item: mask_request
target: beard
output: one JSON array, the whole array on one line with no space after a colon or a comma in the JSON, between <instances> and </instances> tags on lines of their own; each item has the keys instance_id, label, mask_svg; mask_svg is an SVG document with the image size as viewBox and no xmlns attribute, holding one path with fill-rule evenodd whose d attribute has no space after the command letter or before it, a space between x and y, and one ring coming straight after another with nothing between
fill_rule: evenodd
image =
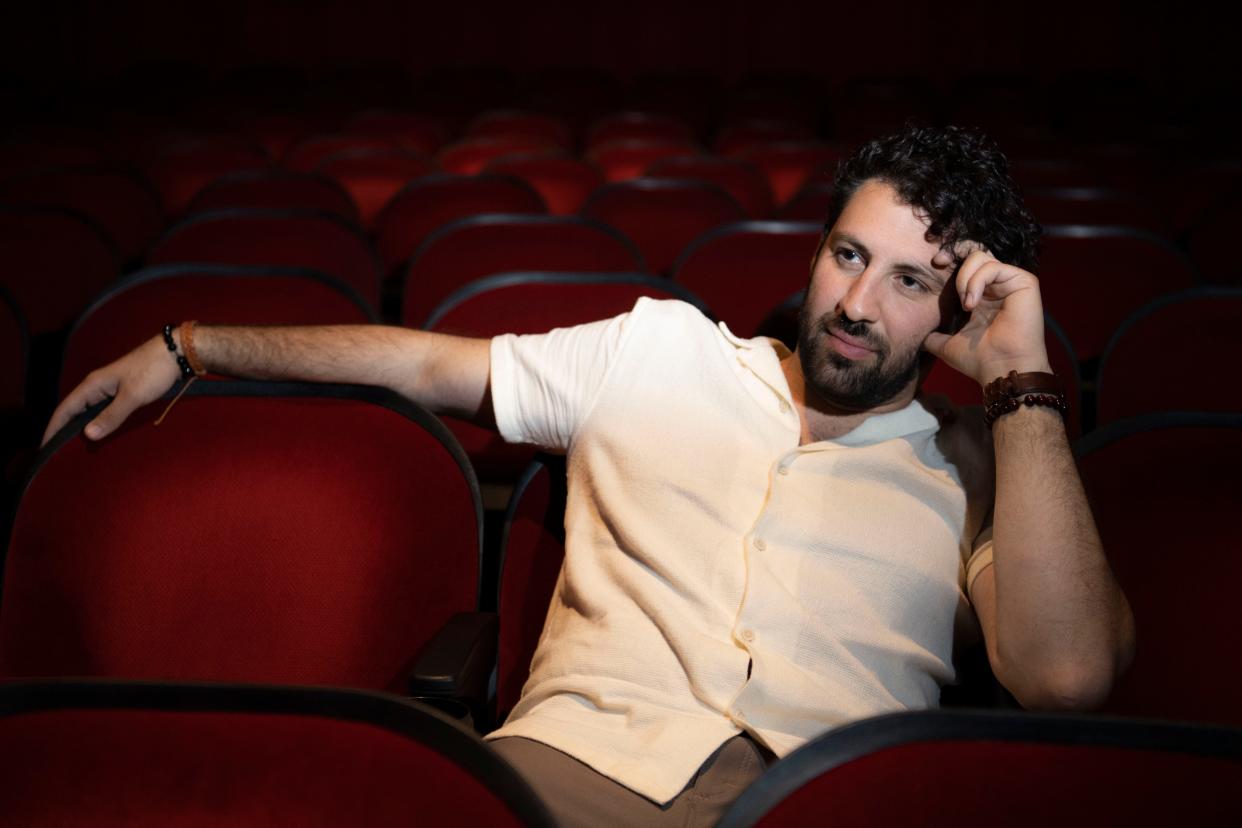
<instances>
[{"instance_id":1,"label":"beard","mask_svg":"<svg viewBox=\"0 0 1242 828\"><path fill-rule=\"evenodd\" d=\"M827 313L817 319L811 319L804 309L799 314L798 354L806 384L821 398L834 406L851 411L864 411L880 406L892 400L917 378L919 371L919 352L917 348L908 353L894 355L890 346L872 330L869 323L850 320L837 313ZM875 353L858 361L850 359L832 350L827 342L831 331L838 331L861 341Z\"/></svg>"}]
</instances>

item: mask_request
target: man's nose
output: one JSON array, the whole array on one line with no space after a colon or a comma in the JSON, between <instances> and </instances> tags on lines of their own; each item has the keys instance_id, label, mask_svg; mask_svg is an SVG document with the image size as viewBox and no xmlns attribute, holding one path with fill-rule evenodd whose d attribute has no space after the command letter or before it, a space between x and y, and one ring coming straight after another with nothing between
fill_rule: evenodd
<instances>
[{"instance_id":1,"label":"man's nose","mask_svg":"<svg viewBox=\"0 0 1242 828\"><path fill-rule=\"evenodd\" d=\"M840 302L839 311L852 320L872 322L876 321L878 299L877 292L877 276L869 267L853 279Z\"/></svg>"}]
</instances>

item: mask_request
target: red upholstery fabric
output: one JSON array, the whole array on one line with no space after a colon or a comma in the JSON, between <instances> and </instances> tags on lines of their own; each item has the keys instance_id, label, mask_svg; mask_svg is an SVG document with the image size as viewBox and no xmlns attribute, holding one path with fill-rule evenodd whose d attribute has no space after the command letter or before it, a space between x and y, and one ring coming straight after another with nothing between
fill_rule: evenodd
<instances>
[{"instance_id":1,"label":"red upholstery fabric","mask_svg":"<svg viewBox=\"0 0 1242 828\"><path fill-rule=\"evenodd\" d=\"M654 273L667 273L677 258L695 239L717 227L746 218L743 209L726 191L712 184L695 180L646 178L610 184L596 191L581 209L582 216L593 218L619 230L638 247L650 271Z\"/></svg>"},{"instance_id":2,"label":"red upholstery fabric","mask_svg":"<svg viewBox=\"0 0 1242 828\"><path fill-rule=\"evenodd\" d=\"M753 148L778 142L799 141L810 141L815 138L811 129L803 124L784 121L762 120L750 120L724 126L720 131L713 146L714 151L723 155L741 155Z\"/></svg>"},{"instance_id":3,"label":"red upholstery fabric","mask_svg":"<svg viewBox=\"0 0 1242 828\"><path fill-rule=\"evenodd\" d=\"M547 138L530 136L492 137L466 138L443 147L436 158L440 167L447 172L462 175L474 175L480 173L491 160L510 155L526 154L547 151L561 148L558 144Z\"/></svg>"},{"instance_id":4,"label":"red upholstery fabric","mask_svg":"<svg viewBox=\"0 0 1242 828\"><path fill-rule=\"evenodd\" d=\"M345 133L332 133L310 136L300 141L289 149L281 162L281 166L290 170L302 172L312 172L322 160L343 151L372 149L379 150L387 150L400 148L397 139L384 135L376 135Z\"/></svg>"},{"instance_id":5,"label":"red upholstery fabric","mask_svg":"<svg viewBox=\"0 0 1242 828\"><path fill-rule=\"evenodd\" d=\"M531 467L528 477L516 488L508 510L502 568L499 581L498 610L500 616L496 702L496 721L503 721L516 703L529 674L531 661L543 628L564 555L564 534L565 486L563 462L551 466L541 462Z\"/></svg>"},{"instance_id":6,"label":"red upholstery fabric","mask_svg":"<svg viewBox=\"0 0 1242 828\"><path fill-rule=\"evenodd\" d=\"M80 168L49 171L11 178L0 183L0 201L4 202L66 208L88 216L107 232L125 262L139 259L162 230L165 220L159 193L132 174L101 168Z\"/></svg>"},{"instance_id":7,"label":"red upholstery fabric","mask_svg":"<svg viewBox=\"0 0 1242 828\"><path fill-rule=\"evenodd\" d=\"M467 138L529 138L548 141L566 150L573 149L573 137L567 124L559 119L548 115L520 110L493 110L479 114L467 127L465 134Z\"/></svg>"},{"instance_id":8,"label":"red upholstery fabric","mask_svg":"<svg viewBox=\"0 0 1242 828\"><path fill-rule=\"evenodd\" d=\"M430 159L405 150L352 149L340 152L324 158L316 166L316 171L335 180L349 193L358 208L362 226L369 229L373 226L376 218L388 201L410 181L433 173L436 169Z\"/></svg>"},{"instance_id":9,"label":"red upholstery fabric","mask_svg":"<svg viewBox=\"0 0 1242 828\"><path fill-rule=\"evenodd\" d=\"M1195 286L1197 276L1190 261L1175 248L1151 236L1110 231L1104 228L1055 228L1048 228L1044 239L1039 270L1041 293L1045 309L1062 324L1081 361L1099 356L1111 335L1127 316L1160 295Z\"/></svg>"},{"instance_id":10,"label":"red upholstery fabric","mask_svg":"<svg viewBox=\"0 0 1242 828\"><path fill-rule=\"evenodd\" d=\"M457 288L488 275L518 270L534 270L564 272L635 272L644 270L639 255L624 240L608 229L581 219L565 217L510 216L485 216L455 222L429 237L412 260L406 274L401 318L406 326L420 327L438 304Z\"/></svg>"},{"instance_id":11,"label":"red upholstery fabric","mask_svg":"<svg viewBox=\"0 0 1242 828\"><path fill-rule=\"evenodd\" d=\"M402 691L403 675L420 649L453 613L475 608L478 577L477 494L448 450L425 429L396 411L360 400L286 396L248 397L209 396L220 384L199 382L181 399L159 428L151 424L166 404L159 401L132 414L120 431L98 444L74 436L43 464L21 499L5 566L0 616L0 674L7 676L89 676L334 685Z\"/></svg>"},{"instance_id":12,"label":"red upholstery fabric","mask_svg":"<svg viewBox=\"0 0 1242 828\"><path fill-rule=\"evenodd\" d=\"M191 214L231 208L288 210L293 209L322 211L333 214L352 224L358 224L358 209L349 194L336 182L325 176L309 172L301 173L278 169L229 174L217 179L200 191L186 210Z\"/></svg>"},{"instance_id":13,"label":"red upholstery fabric","mask_svg":"<svg viewBox=\"0 0 1242 828\"><path fill-rule=\"evenodd\" d=\"M777 142L753 147L743 152L740 157L759 167L767 176L777 205L782 205L806 184L821 181L830 181L837 162L841 157L841 152L827 145L814 142Z\"/></svg>"},{"instance_id":14,"label":"red upholstery fabric","mask_svg":"<svg viewBox=\"0 0 1242 828\"><path fill-rule=\"evenodd\" d=\"M33 336L66 328L85 308L93 297L118 277L119 271L116 250L100 229L74 214L63 210L31 207L0 209L0 285L8 289L25 314Z\"/></svg>"},{"instance_id":15,"label":"red upholstery fabric","mask_svg":"<svg viewBox=\"0 0 1242 828\"><path fill-rule=\"evenodd\" d=\"M802 186L777 212L779 219L789 221L817 221L821 223L826 221L830 210L833 191L832 181L819 181Z\"/></svg>"},{"instance_id":16,"label":"red upholstery fabric","mask_svg":"<svg viewBox=\"0 0 1242 828\"><path fill-rule=\"evenodd\" d=\"M316 826L475 825L518 826L524 824L504 798L441 751L397 731L368 722L292 713L69 709L35 712L1 717L0 822L36 828L67 825L260 826L289 825Z\"/></svg>"},{"instance_id":17,"label":"red upholstery fabric","mask_svg":"<svg viewBox=\"0 0 1242 828\"><path fill-rule=\"evenodd\" d=\"M166 323L194 319L204 324L265 325L366 324L374 319L337 286L327 280L315 278L311 272L204 266L150 268L133 275L102 297L74 327L66 344L59 385L61 397L73 389L90 371L120 357L160 331Z\"/></svg>"},{"instance_id":18,"label":"red upholstery fabric","mask_svg":"<svg viewBox=\"0 0 1242 828\"><path fill-rule=\"evenodd\" d=\"M586 141L586 149L590 152L613 142L645 142L667 144L694 144L695 137L691 128L686 122L672 116L640 112L622 112L607 116L598 120L590 127Z\"/></svg>"},{"instance_id":19,"label":"red upholstery fabric","mask_svg":"<svg viewBox=\"0 0 1242 828\"><path fill-rule=\"evenodd\" d=\"M1217 284L1242 285L1242 265L1238 261L1234 248L1236 230L1242 220L1242 203L1236 203L1213 210L1191 229L1187 241L1190 255L1208 282Z\"/></svg>"},{"instance_id":20,"label":"red upholstery fabric","mask_svg":"<svg viewBox=\"0 0 1242 828\"><path fill-rule=\"evenodd\" d=\"M619 140L596 145L587 152L586 159L602 171L607 182L625 181L643 176L650 165L662 159L697 155L700 151L697 146L687 141Z\"/></svg>"},{"instance_id":21,"label":"red upholstery fabric","mask_svg":"<svg viewBox=\"0 0 1242 828\"><path fill-rule=\"evenodd\" d=\"M376 245L386 274L409 259L432 232L455 220L485 213L544 213L544 206L538 194L519 180L503 175L483 174L475 176L432 176L413 181L393 197L376 221Z\"/></svg>"},{"instance_id":22,"label":"red upholstery fabric","mask_svg":"<svg viewBox=\"0 0 1242 828\"><path fill-rule=\"evenodd\" d=\"M345 126L347 133L384 138L393 142L396 146L429 156L434 155L445 141L445 129L438 119L426 114L405 111L380 109L361 112L350 117Z\"/></svg>"},{"instance_id":23,"label":"red upholstery fabric","mask_svg":"<svg viewBox=\"0 0 1242 828\"><path fill-rule=\"evenodd\" d=\"M707 156L694 156L660 160L650 165L645 175L650 177L700 180L716 185L731 195L751 218L766 218L773 208L773 197L767 179L759 169L750 163L736 159Z\"/></svg>"},{"instance_id":24,"label":"red upholstery fabric","mask_svg":"<svg viewBox=\"0 0 1242 828\"><path fill-rule=\"evenodd\" d=\"M1221 382L1220 366L1242 362L1242 288L1212 288L1171 296L1133 314L1113 339L1101 360L1097 384L1097 426L1124 418L1159 411L1181 410L1242 412L1242 391L1233 382Z\"/></svg>"},{"instance_id":25,"label":"red upholstery fabric","mask_svg":"<svg viewBox=\"0 0 1242 828\"><path fill-rule=\"evenodd\" d=\"M1242 651L1236 631L1235 592L1242 579L1242 546L1237 528L1237 470L1242 462L1242 427L1161 427L1153 421L1149 428L1082 454L1080 465L1099 531L1113 570L1131 605L1136 620L1138 644L1134 662L1104 710L1113 713L1242 726Z\"/></svg>"},{"instance_id":26,"label":"red upholstery fabric","mask_svg":"<svg viewBox=\"0 0 1242 828\"><path fill-rule=\"evenodd\" d=\"M555 215L575 215L591 193L604 183L603 175L596 167L582 160L560 154L535 154L531 155L508 156L491 161L485 168L486 172L512 176L523 180L539 193L547 207L549 213Z\"/></svg>"},{"instance_id":27,"label":"red upholstery fabric","mask_svg":"<svg viewBox=\"0 0 1242 828\"><path fill-rule=\"evenodd\" d=\"M239 138L200 138L172 144L164 148L145 170L146 175L159 190L167 213L173 216L180 215L193 198L203 187L216 178L232 172L267 168L271 163L262 148Z\"/></svg>"},{"instance_id":28,"label":"red upholstery fabric","mask_svg":"<svg viewBox=\"0 0 1242 828\"><path fill-rule=\"evenodd\" d=\"M380 280L379 262L362 232L331 215L305 211L251 210L229 210L195 215L170 229L155 245L148 258L148 264L183 262L212 262L243 265L266 265L310 268L335 276L358 291L373 307L378 304Z\"/></svg>"},{"instance_id":29,"label":"red upholstery fabric","mask_svg":"<svg viewBox=\"0 0 1242 828\"><path fill-rule=\"evenodd\" d=\"M1207 757L1092 745L1056 745L995 741L913 743L890 748L835 768L802 787L756 824L769 828L798 825L845 826L918 824L970 828L997 825L1043 828L1050 825L1141 825L1164 824L1229 825L1242 815L1236 799L1225 792L1235 790L1239 771L1238 762Z\"/></svg>"},{"instance_id":30,"label":"red upholstery fabric","mask_svg":"<svg viewBox=\"0 0 1242 828\"><path fill-rule=\"evenodd\" d=\"M1116 190L1096 188L1053 188L1036 190L1024 193L1025 204L1039 222L1045 226L1070 224L1123 226L1147 231L1171 239L1171 233L1166 221L1151 203L1132 193Z\"/></svg>"},{"instance_id":31,"label":"red upholstery fabric","mask_svg":"<svg viewBox=\"0 0 1242 828\"><path fill-rule=\"evenodd\" d=\"M723 228L699 239L683 253L673 270L672 277L699 297L740 337L755 336L763 320L791 294L806 287L810 277L811 265L821 234L820 225L805 223L749 222Z\"/></svg>"}]
</instances>

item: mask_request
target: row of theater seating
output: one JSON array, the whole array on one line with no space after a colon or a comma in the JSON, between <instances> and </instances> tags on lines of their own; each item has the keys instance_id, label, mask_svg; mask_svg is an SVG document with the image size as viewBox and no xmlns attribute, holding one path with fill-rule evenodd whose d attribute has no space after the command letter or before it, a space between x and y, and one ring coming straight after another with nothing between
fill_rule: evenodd
<instances>
[{"instance_id":1,"label":"row of theater seating","mask_svg":"<svg viewBox=\"0 0 1242 828\"><path fill-rule=\"evenodd\" d=\"M168 400L140 409L110 440L90 445L79 434L90 414L78 417L43 452L17 511L0 596L0 740L6 747L0 811L25 800L36 814L48 811L48 773L68 761L59 807L86 807L116 774L97 767L107 737L116 768L128 769L178 743L178 770L249 790L283 810L286 783L253 785L265 762L288 760L291 740L319 763L325 717L382 722L414 739L430 729L439 734L418 761L434 765L419 796L434 802L438 785L499 784L528 825L541 816L463 731L411 704L348 692L291 690L277 685L316 685L412 696L445 710L465 710L481 733L505 715L519 694L564 554L564 468L559 458L540 459L522 476L506 514L501 572L494 589L480 577L481 511L479 488L462 450L439 421L401 398L372 388L202 381L192 386L158 428L150 424ZM1208 800L1176 803L1211 823L1229 812L1216 786L1239 773L1242 678L1229 607L1239 575L1232 480L1242 456L1242 417L1184 412L1127 420L1086 437L1075 446L1106 551L1137 617L1141 644L1134 664L1099 717L924 712L872 720L835 731L779 765L740 801L728 824L804 818L827 800L852 809L898 808L871 775L927 778L930 763L961 784L963 773L991 804L1018 779L1005 773L1026 765L1046 782L1053 765L1068 762L1078 785L1099 788L1102 780L1144 778L1154 787L1129 804L1150 808L1173 790L1202 790ZM247 738L209 728L206 709L241 714L252 735L278 747L254 753L237 781L211 771L223 744L250 746ZM960 794L913 782L931 813L961 813ZM24 688L20 682L85 676L145 684L81 689L73 680ZM139 711L183 710L182 721L145 719ZM186 687L186 681L261 684L259 688ZM347 794L329 786L332 802L308 799L331 814ZM1061 797L1025 814L1060 814ZM340 724L338 748L356 739ZM960 697L977 706L987 687ZM73 733L57 741L41 725ZM73 711L66 716L31 716L40 710ZM1151 719L1201 723L1173 727ZM202 807L187 793L180 807Z\"/></svg>"},{"instance_id":2,"label":"row of theater seating","mask_svg":"<svg viewBox=\"0 0 1242 828\"><path fill-rule=\"evenodd\" d=\"M0 686L0 821L35 828L73 824L207 824L245 827L283 824L310 826L550 826L555 825L544 805L516 773L476 739L415 702L355 691L276 687L65 682ZM1166 723L1009 713L939 711L885 715L831 732L788 756L744 792L719 823L724 828L914 824L985 828L1005 813L1005 824L1024 828L1060 824L1126 825L1147 823L1234 826L1242 817L1235 791L1242 751L1238 733Z\"/></svg>"},{"instance_id":3,"label":"row of theater seating","mask_svg":"<svg viewBox=\"0 0 1242 828\"><path fill-rule=\"evenodd\" d=\"M291 384L199 382L153 427L168 398L137 411L116 434L98 444L79 436L88 415L78 416L41 453L16 510L0 599L0 674L9 678L88 675L138 679L216 680L349 686L461 700L483 726L502 718L518 698L564 554L565 471L547 458L528 467L509 500L498 559L481 562L484 530L480 485L464 452L443 423L407 401L381 389ZM1242 459L1242 415L1176 412L1123 420L1077 441L1076 449L1105 550L1138 618L1140 646L1136 661L1104 710L1112 713L1215 723L1242 724L1242 686L1230 598L1242 574L1235 526L1235 470Z\"/></svg>"}]
</instances>

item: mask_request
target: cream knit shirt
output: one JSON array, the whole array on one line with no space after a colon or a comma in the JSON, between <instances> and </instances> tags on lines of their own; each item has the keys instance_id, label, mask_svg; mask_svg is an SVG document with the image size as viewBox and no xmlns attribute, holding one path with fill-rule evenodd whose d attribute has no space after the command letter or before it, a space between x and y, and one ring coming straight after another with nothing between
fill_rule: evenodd
<instances>
[{"instance_id":1,"label":"cream knit shirt","mask_svg":"<svg viewBox=\"0 0 1242 828\"><path fill-rule=\"evenodd\" d=\"M683 302L642 299L625 316L535 336L499 336L491 344L491 386L498 428L504 439L568 452L566 556L522 697L504 726L488 737L523 736L558 748L658 804L673 799L720 743L745 730L780 756L835 726L880 713L938 705L940 685L953 682L954 633L975 623L965 586L990 560L990 542L971 550L988 504L969 504L957 473L936 448L937 419L916 402L899 411L877 415L838 439L800 446L800 423L778 361L789 351L769 339L740 340Z\"/></svg>"}]
</instances>

